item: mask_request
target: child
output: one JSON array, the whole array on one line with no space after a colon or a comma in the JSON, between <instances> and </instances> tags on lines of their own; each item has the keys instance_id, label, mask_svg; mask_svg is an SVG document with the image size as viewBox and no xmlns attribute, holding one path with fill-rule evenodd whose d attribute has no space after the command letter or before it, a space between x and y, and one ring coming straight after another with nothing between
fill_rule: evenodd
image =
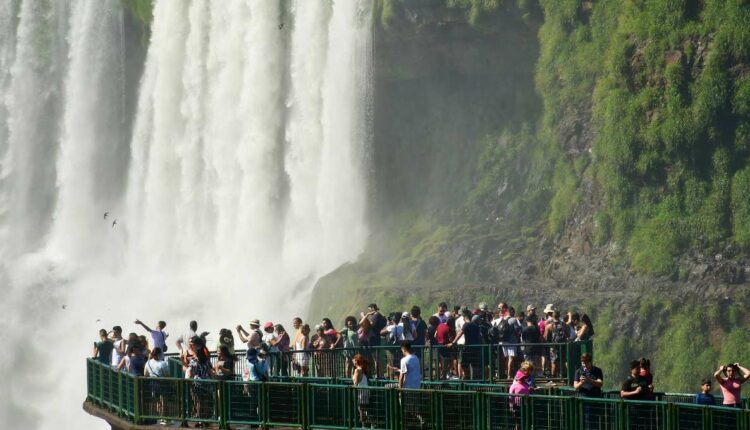
<instances>
[{"instance_id":1,"label":"child","mask_svg":"<svg viewBox=\"0 0 750 430\"><path fill-rule=\"evenodd\" d=\"M695 395L694 404L703 405L709 405L711 406L716 405L715 398L710 392L711 390L711 380L706 378L701 381L701 392Z\"/></svg>"},{"instance_id":2,"label":"child","mask_svg":"<svg viewBox=\"0 0 750 430\"><path fill-rule=\"evenodd\" d=\"M654 400L655 398L653 391L653 376L650 370L650 360L644 357L639 360L640 367L639 374L643 381L645 386L642 388L645 390L644 399L647 400Z\"/></svg>"}]
</instances>

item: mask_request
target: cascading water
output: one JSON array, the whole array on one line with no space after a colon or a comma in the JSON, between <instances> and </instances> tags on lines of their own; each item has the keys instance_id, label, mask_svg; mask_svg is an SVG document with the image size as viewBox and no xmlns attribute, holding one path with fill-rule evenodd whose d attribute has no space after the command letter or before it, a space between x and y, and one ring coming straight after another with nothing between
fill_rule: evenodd
<instances>
[{"instance_id":1,"label":"cascading water","mask_svg":"<svg viewBox=\"0 0 750 430\"><path fill-rule=\"evenodd\" d=\"M133 122L126 119L124 12L120 0L6 0L0 8L0 254L3 258L0 280L3 290L1 343L12 351L0 358L0 376L6 396L0 396L0 428L105 428L79 411L86 387L82 357L90 352L97 329L120 324L134 332L133 318L168 320L168 331L177 336L190 318L197 318L202 329L214 331L256 318L292 317L291 312L301 312L315 279L361 253L367 235L366 216L371 69L370 38L371 1L156 0L151 35Z\"/></svg>"}]
</instances>

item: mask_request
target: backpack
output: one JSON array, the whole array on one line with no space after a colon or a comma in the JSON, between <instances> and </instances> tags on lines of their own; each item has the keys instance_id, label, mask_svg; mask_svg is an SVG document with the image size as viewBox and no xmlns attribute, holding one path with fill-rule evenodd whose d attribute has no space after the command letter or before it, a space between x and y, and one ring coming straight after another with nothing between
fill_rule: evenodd
<instances>
[{"instance_id":1,"label":"backpack","mask_svg":"<svg viewBox=\"0 0 750 430\"><path fill-rule=\"evenodd\" d=\"M477 322L479 327L481 340L480 338L480 343L484 343L484 342L489 340L490 337L491 325L487 323L487 321L483 319Z\"/></svg>"},{"instance_id":2,"label":"backpack","mask_svg":"<svg viewBox=\"0 0 750 430\"><path fill-rule=\"evenodd\" d=\"M511 334L512 329L510 326L508 317L501 320L494 328L496 328L496 335L499 339L498 342L505 342L509 341Z\"/></svg>"},{"instance_id":3,"label":"backpack","mask_svg":"<svg viewBox=\"0 0 750 430\"><path fill-rule=\"evenodd\" d=\"M560 321L552 323L556 326L551 330L551 339L553 343L562 343L566 341L568 337L564 326Z\"/></svg>"}]
</instances>

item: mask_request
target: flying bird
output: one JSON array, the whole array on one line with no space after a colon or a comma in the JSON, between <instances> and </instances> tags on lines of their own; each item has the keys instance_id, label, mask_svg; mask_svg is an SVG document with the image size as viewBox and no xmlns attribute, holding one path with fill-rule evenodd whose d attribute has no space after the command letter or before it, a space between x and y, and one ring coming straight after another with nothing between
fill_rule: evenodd
<instances>
[{"instance_id":1,"label":"flying bird","mask_svg":"<svg viewBox=\"0 0 750 430\"><path fill-rule=\"evenodd\" d=\"M117 223L117 219L115 219L112 224L113 229Z\"/></svg>"},{"instance_id":2,"label":"flying bird","mask_svg":"<svg viewBox=\"0 0 750 430\"><path fill-rule=\"evenodd\" d=\"M280 23L278 27L281 31L282 27L283 29L284 23Z\"/></svg>"},{"instance_id":3,"label":"flying bird","mask_svg":"<svg viewBox=\"0 0 750 430\"><path fill-rule=\"evenodd\" d=\"M65 304L64 305L63 303L62 308L64 311L67 307L67 305Z\"/></svg>"},{"instance_id":4,"label":"flying bird","mask_svg":"<svg viewBox=\"0 0 750 430\"><path fill-rule=\"evenodd\" d=\"M107 218L109 214L109 212L105 212L103 215L103 219L107 219Z\"/></svg>"}]
</instances>

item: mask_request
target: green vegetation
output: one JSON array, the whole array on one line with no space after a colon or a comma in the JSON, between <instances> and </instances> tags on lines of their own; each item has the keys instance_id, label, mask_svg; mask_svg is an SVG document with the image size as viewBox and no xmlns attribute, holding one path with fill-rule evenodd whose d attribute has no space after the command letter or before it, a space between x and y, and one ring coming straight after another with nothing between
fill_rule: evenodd
<instances>
[{"instance_id":1,"label":"green vegetation","mask_svg":"<svg viewBox=\"0 0 750 430\"><path fill-rule=\"evenodd\" d=\"M124 8L130 13L132 17L139 21L146 26L150 26L153 19L153 4L154 0L121 0Z\"/></svg>"}]
</instances>

